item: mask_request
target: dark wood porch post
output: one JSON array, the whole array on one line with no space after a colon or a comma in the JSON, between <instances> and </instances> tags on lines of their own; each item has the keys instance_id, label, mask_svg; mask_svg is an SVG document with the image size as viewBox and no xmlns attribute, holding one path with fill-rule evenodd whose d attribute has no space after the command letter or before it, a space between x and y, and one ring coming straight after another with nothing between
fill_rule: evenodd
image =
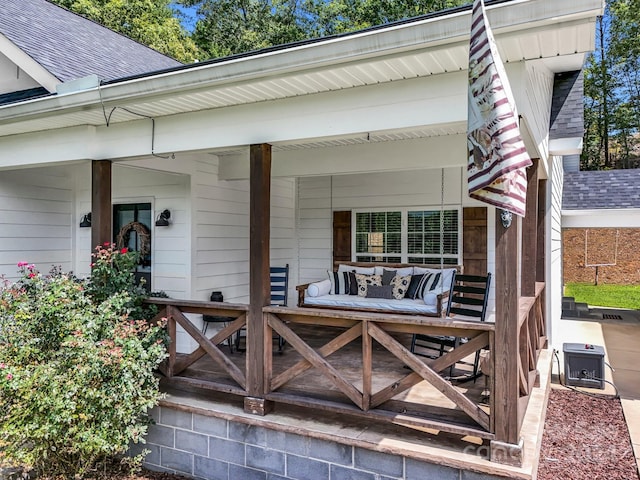
<instances>
[{"instance_id":1,"label":"dark wood porch post","mask_svg":"<svg viewBox=\"0 0 640 480\"><path fill-rule=\"evenodd\" d=\"M270 196L271 174L271 145L267 144L250 145L250 288L250 300L247 321L247 388L249 396L244 399L244 410L249 413L264 415L271 409L272 403L263 398L266 391L265 370L265 330L263 320L262 308L270 304Z\"/></svg>"},{"instance_id":2,"label":"dark wood porch post","mask_svg":"<svg viewBox=\"0 0 640 480\"><path fill-rule=\"evenodd\" d=\"M518 327L518 287L517 283L518 267L518 228L521 221L514 214L512 224L507 229L502 225L499 209L496 213L495 282L496 310L495 325L495 343L493 352L495 364L493 381L492 402L496 439L491 442L491 460L500 463L514 465L522 465L522 444L519 436L518 413L519 382L518 373L519 354L518 345L519 334Z\"/></svg>"},{"instance_id":3,"label":"dark wood porch post","mask_svg":"<svg viewBox=\"0 0 640 480\"><path fill-rule=\"evenodd\" d=\"M536 282L546 282L546 234L547 216L548 212L547 207L547 180L540 180L538 184L538 195L537 236L537 253ZM542 305L542 312L545 331L547 329L546 288L541 299ZM548 348L548 340L545 341L541 348ZM550 332L545 332L548 339L549 333Z\"/></svg>"},{"instance_id":4,"label":"dark wood porch post","mask_svg":"<svg viewBox=\"0 0 640 480\"><path fill-rule=\"evenodd\" d=\"M94 160L92 163L92 184L91 229L91 247L92 251L98 245L113 242L112 229L113 222L112 217L112 162L108 160Z\"/></svg>"},{"instance_id":5,"label":"dark wood porch post","mask_svg":"<svg viewBox=\"0 0 640 480\"><path fill-rule=\"evenodd\" d=\"M527 169L527 187L526 212L523 222L522 251L522 262L521 295L529 297L535 296L537 275L536 271L537 263L537 235L538 225L537 218L538 208L537 204L538 200L538 159L533 159L533 165Z\"/></svg>"},{"instance_id":6,"label":"dark wood porch post","mask_svg":"<svg viewBox=\"0 0 640 480\"><path fill-rule=\"evenodd\" d=\"M540 180L538 184L538 189L537 240L536 281L539 282L546 282L546 230L547 208L547 180Z\"/></svg>"}]
</instances>

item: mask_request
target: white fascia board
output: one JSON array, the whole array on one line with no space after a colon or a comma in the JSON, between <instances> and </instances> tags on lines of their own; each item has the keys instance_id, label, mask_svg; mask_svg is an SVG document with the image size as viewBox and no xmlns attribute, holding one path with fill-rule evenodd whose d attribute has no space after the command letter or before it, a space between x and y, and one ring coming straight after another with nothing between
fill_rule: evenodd
<instances>
[{"instance_id":1,"label":"white fascia board","mask_svg":"<svg viewBox=\"0 0 640 480\"><path fill-rule=\"evenodd\" d=\"M60 83L60 80L52 74L2 34L0 34L0 51L22 70L44 88L51 93L56 91L56 85Z\"/></svg>"},{"instance_id":2,"label":"white fascia board","mask_svg":"<svg viewBox=\"0 0 640 480\"><path fill-rule=\"evenodd\" d=\"M559 156L572 155L578 155L582 153L583 145L583 137L574 137L570 138L565 138L551 139L549 142L549 154Z\"/></svg>"},{"instance_id":3,"label":"white fascia board","mask_svg":"<svg viewBox=\"0 0 640 480\"><path fill-rule=\"evenodd\" d=\"M468 40L471 10L451 14L359 33L245 57L235 58L211 64L195 65L188 68L130 80L104 86L87 98L80 93L67 95L62 99L46 98L0 108L0 122L23 116L42 115L62 109L79 109L102 102L106 106L127 100L139 100L163 96L176 92L248 81L271 76L280 76L296 72L407 51L444 45ZM569 20L594 17L602 12L602 0L557 0L553 2L546 0L517 0L489 7L487 13L494 32L509 32L557 23L559 17Z\"/></svg>"},{"instance_id":4,"label":"white fascia board","mask_svg":"<svg viewBox=\"0 0 640 480\"><path fill-rule=\"evenodd\" d=\"M562 228L640 228L640 209L636 208L622 208L618 209L562 210Z\"/></svg>"}]
</instances>

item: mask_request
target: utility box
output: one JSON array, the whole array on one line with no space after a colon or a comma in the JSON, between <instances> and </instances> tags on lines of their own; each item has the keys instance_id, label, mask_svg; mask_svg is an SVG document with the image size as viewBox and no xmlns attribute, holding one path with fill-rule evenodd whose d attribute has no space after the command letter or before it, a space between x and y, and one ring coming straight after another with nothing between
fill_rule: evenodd
<instances>
[{"instance_id":1,"label":"utility box","mask_svg":"<svg viewBox=\"0 0 640 480\"><path fill-rule=\"evenodd\" d=\"M564 363L565 367L564 372L566 385L575 386L604 389L604 348L598 345L571 343L563 343Z\"/></svg>"}]
</instances>

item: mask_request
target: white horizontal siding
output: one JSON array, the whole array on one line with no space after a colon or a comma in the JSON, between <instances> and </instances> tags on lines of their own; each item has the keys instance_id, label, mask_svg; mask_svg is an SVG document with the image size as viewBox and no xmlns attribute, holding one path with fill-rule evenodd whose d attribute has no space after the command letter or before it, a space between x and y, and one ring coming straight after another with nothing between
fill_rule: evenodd
<instances>
[{"instance_id":1,"label":"white horizontal siding","mask_svg":"<svg viewBox=\"0 0 640 480\"><path fill-rule=\"evenodd\" d=\"M73 231L72 223L73 203L73 184L70 167L46 167L30 169L0 172L0 273L11 279L17 279L17 262L24 261L35 264L41 272L46 273L54 266L60 266L64 272L72 269Z\"/></svg>"},{"instance_id":2,"label":"white horizontal siding","mask_svg":"<svg viewBox=\"0 0 640 480\"><path fill-rule=\"evenodd\" d=\"M332 179L328 177L308 177L298 179L298 198L297 229L299 262L298 279L300 284L311 282L324 278L326 270L330 268L332 260L332 224L331 201L331 189Z\"/></svg>"},{"instance_id":3,"label":"white horizontal siding","mask_svg":"<svg viewBox=\"0 0 640 480\"><path fill-rule=\"evenodd\" d=\"M218 181L218 160L216 156L204 155L195 161L191 195L193 214L193 271L194 287L192 299L208 300L212 291L221 291L226 302L248 303L250 278L249 265L249 181ZM291 179L273 179L271 187L271 265L284 265L288 263L293 271L295 236L295 181ZM192 342L181 347L186 351L197 346ZM191 316L195 322L201 322L201 316ZM291 280L289 285L296 285Z\"/></svg>"},{"instance_id":4,"label":"white horizontal siding","mask_svg":"<svg viewBox=\"0 0 640 480\"><path fill-rule=\"evenodd\" d=\"M289 294L288 305L295 304L295 287L297 280L296 232L295 211L296 180L283 178L281 179L272 179L271 186L270 240L270 266L282 266L289 264Z\"/></svg>"},{"instance_id":5,"label":"white horizontal siding","mask_svg":"<svg viewBox=\"0 0 640 480\"><path fill-rule=\"evenodd\" d=\"M218 158L210 155L204 155L196 161L191 195L193 204L194 251L193 266L195 287L193 296L197 299L208 299L212 291L222 291L225 301L244 303L249 301L249 186L248 181L219 181L217 176L218 172ZM271 187L271 265L290 265L292 271L295 255L295 181L291 179L273 179Z\"/></svg>"}]
</instances>

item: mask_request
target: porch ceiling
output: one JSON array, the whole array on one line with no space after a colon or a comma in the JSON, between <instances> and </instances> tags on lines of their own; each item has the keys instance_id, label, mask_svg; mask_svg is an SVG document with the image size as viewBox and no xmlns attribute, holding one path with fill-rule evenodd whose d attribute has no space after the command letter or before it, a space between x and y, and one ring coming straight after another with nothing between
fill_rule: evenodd
<instances>
[{"instance_id":1,"label":"porch ceiling","mask_svg":"<svg viewBox=\"0 0 640 480\"><path fill-rule=\"evenodd\" d=\"M185 113L315 94L466 70L468 61L468 26L470 14L468 10L450 15L416 21L305 45L212 63L206 63L170 72L104 85L96 89L49 97L0 107L0 136L83 125L98 126L137 120L144 116L155 118ZM601 12L601 2L597 0L562 0L551 2L547 0L528 0L501 3L490 7L488 13L504 62L517 62L536 59L549 59L548 66L551 70L569 70L581 68L585 54L594 47L594 17Z\"/></svg>"}]
</instances>

